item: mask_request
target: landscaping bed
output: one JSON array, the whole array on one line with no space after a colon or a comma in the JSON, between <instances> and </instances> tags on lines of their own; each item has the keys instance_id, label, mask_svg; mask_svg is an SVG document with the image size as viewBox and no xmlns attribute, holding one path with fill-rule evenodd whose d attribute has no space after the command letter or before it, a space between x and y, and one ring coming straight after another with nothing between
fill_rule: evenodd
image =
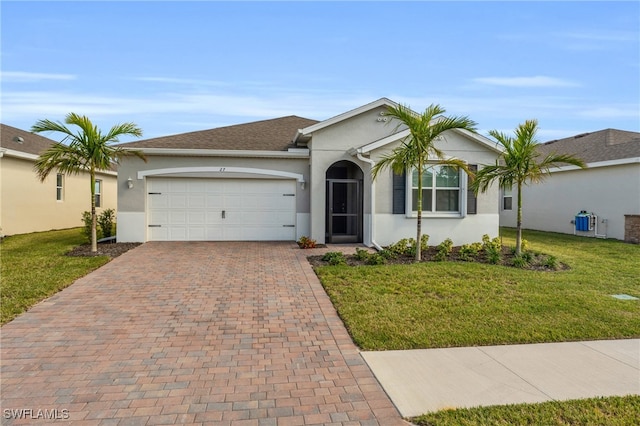
<instances>
[{"instance_id":1,"label":"landscaping bed","mask_svg":"<svg viewBox=\"0 0 640 426\"><path fill-rule=\"evenodd\" d=\"M140 245L142 243L119 243L100 243L97 247L97 252L91 252L91 244L87 243L75 247L65 254L68 256L84 257L99 256L107 256L111 258L115 258L128 251Z\"/></svg>"},{"instance_id":2,"label":"landscaping bed","mask_svg":"<svg viewBox=\"0 0 640 426\"><path fill-rule=\"evenodd\" d=\"M461 246L453 247L450 254L443 259L438 259L438 254L439 250L436 246L432 246L427 249L422 251L422 256L420 263L445 261L454 262L468 262L506 266L515 266L521 269L543 271L558 271L570 269L569 265L553 260L549 262L550 256L543 253L528 252L529 260L522 265L516 266L518 257L511 247L502 247L500 250L500 260L494 262L484 253L479 253L473 257L468 257L461 253ZM407 254L398 254L392 257L383 257L384 261L380 263L373 263L368 256L354 254L349 255L344 255L345 264L349 266L361 266L377 264L399 265L417 263L413 255ZM320 255L308 256L308 260L312 266L326 266L331 264L331 256Z\"/></svg>"}]
</instances>

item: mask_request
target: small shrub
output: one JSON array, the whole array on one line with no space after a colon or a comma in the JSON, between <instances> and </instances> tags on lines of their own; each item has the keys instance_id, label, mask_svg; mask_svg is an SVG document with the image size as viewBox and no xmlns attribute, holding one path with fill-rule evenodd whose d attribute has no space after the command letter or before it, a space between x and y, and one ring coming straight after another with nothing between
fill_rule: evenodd
<instances>
[{"instance_id":1,"label":"small shrub","mask_svg":"<svg viewBox=\"0 0 640 426\"><path fill-rule=\"evenodd\" d=\"M364 249L356 248L355 258L361 261L365 261L366 262L370 256L370 253L366 250Z\"/></svg>"},{"instance_id":2,"label":"small shrub","mask_svg":"<svg viewBox=\"0 0 640 426\"><path fill-rule=\"evenodd\" d=\"M365 261L367 265L381 265L386 263L386 260L381 254L377 253L373 253L369 254L369 252L366 260L367 261Z\"/></svg>"},{"instance_id":3,"label":"small shrub","mask_svg":"<svg viewBox=\"0 0 640 426\"><path fill-rule=\"evenodd\" d=\"M466 244L461 246L459 253L460 259L467 261L472 261L477 257L482 246L478 243L471 244Z\"/></svg>"},{"instance_id":4,"label":"small shrub","mask_svg":"<svg viewBox=\"0 0 640 426\"><path fill-rule=\"evenodd\" d=\"M91 213L87 211L82 212L83 229L83 233L86 237L89 243L90 241L91 243L92 227L92 222Z\"/></svg>"},{"instance_id":5,"label":"small shrub","mask_svg":"<svg viewBox=\"0 0 640 426\"><path fill-rule=\"evenodd\" d=\"M521 268L525 268L529 266L529 262L526 257L521 255L522 256L515 256L512 260L512 265L515 267Z\"/></svg>"},{"instance_id":6,"label":"small shrub","mask_svg":"<svg viewBox=\"0 0 640 426\"><path fill-rule=\"evenodd\" d=\"M421 251L425 251L428 249L428 245L429 235L425 234L422 234L420 239L421 245Z\"/></svg>"},{"instance_id":7,"label":"small shrub","mask_svg":"<svg viewBox=\"0 0 640 426\"><path fill-rule=\"evenodd\" d=\"M499 250L494 247L491 247L486 250L485 251L487 257L487 261L492 264L498 264L502 260L502 256L500 250Z\"/></svg>"},{"instance_id":8,"label":"small shrub","mask_svg":"<svg viewBox=\"0 0 640 426\"><path fill-rule=\"evenodd\" d=\"M411 247L414 246L413 251L415 255L415 240L411 239L404 238L393 244L388 246L386 249L392 253L396 255L410 255L412 250ZM413 244L412 243L413 240Z\"/></svg>"},{"instance_id":9,"label":"small shrub","mask_svg":"<svg viewBox=\"0 0 640 426\"><path fill-rule=\"evenodd\" d=\"M453 246L453 241L449 238L447 238L441 243L437 246L437 252L435 256L435 260L440 261L446 260L449 255L451 254Z\"/></svg>"},{"instance_id":10,"label":"small shrub","mask_svg":"<svg viewBox=\"0 0 640 426\"><path fill-rule=\"evenodd\" d=\"M92 226L91 213L87 211L82 212L83 229L83 233L86 237L88 242L91 243L91 232ZM99 241L99 239L103 238L103 233L101 227L100 220L100 216L96 215L96 237ZM113 213L113 209L108 209L111 210ZM112 224L113 227L113 221Z\"/></svg>"},{"instance_id":11,"label":"small shrub","mask_svg":"<svg viewBox=\"0 0 640 426\"><path fill-rule=\"evenodd\" d=\"M383 249L378 252L379 255L388 260L389 259L393 259L397 257L397 255L387 249Z\"/></svg>"},{"instance_id":12,"label":"small shrub","mask_svg":"<svg viewBox=\"0 0 640 426\"><path fill-rule=\"evenodd\" d=\"M548 255L544 262L544 266L545 266L550 269L556 270L558 268L558 264L556 256Z\"/></svg>"},{"instance_id":13,"label":"small shrub","mask_svg":"<svg viewBox=\"0 0 640 426\"><path fill-rule=\"evenodd\" d=\"M331 265L342 265L346 264L346 259L343 253L341 252L327 252L322 258L322 260L327 262Z\"/></svg>"},{"instance_id":14,"label":"small shrub","mask_svg":"<svg viewBox=\"0 0 640 426\"><path fill-rule=\"evenodd\" d=\"M308 249L315 248L316 246L316 240L309 238L305 236L302 236L298 241L298 245L303 249Z\"/></svg>"},{"instance_id":15,"label":"small shrub","mask_svg":"<svg viewBox=\"0 0 640 426\"><path fill-rule=\"evenodd\" d=\"M486 234L482 238L482 248L484 252L488 255L493 251L500 253L502 248L502 244L500 238L496 237L492 239Z\"/></svg>"},{"instance_id":16,"label":"small shrub","mask_svg":"<svg viewBox=\"0 0 640 426\"><path fill-rule=\"evenodd\" d=\"M115 217L115 213L114 209L105 209L97 218L97 224L99 225L102 232L102 238L107 238L112 236L115 222L114 221Z\"/></svg>"}]
</instances>

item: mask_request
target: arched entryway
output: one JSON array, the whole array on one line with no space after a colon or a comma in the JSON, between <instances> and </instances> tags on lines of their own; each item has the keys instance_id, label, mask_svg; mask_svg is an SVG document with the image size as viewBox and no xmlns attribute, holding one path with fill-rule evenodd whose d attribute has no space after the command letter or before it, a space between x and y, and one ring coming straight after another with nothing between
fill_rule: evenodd
<instances>
[{"instance_id":1,"label":"arched entryway","mask_svg":"<svg viewBox=\"0 0 640 426\"><path fill-rule=\"evenodd\" d=\"M345 243L362 242L363 216L363 173L359 166L352 162L344 160L335 163L326 171L326 209L325 240L329 243Z\"/></svg>"}]
</instances>

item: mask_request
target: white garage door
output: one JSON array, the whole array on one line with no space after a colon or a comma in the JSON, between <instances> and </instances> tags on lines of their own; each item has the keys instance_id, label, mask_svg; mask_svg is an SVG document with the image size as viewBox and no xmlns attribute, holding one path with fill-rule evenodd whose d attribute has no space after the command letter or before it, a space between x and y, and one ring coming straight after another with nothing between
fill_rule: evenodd
<instances>
[{"instance_id":1,"label":"white garage door","mask_svg":"<svg viewBox=\"0 0 640 426\"><path fill-rule=\"evenodd\" d=\"M295 181L288 180L167 178L149 178L147 184L148 236L150 241L222 241L295 240L296 235L295 222L295 213L296 207L295 196L296 188Z\"/></svg>"}]
</instances>

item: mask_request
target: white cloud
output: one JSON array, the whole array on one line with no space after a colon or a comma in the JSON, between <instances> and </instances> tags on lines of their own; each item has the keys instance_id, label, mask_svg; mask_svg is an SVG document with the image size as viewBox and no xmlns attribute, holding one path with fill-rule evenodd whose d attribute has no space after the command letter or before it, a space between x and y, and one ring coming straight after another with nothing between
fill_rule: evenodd
<instances>
[{"instance_id":1,"label":"white cloud","mask_svg":"<svg viewBox=\"0 0 640 426\"><path fill-rule=\"evenodd\" d=\"M640 119L640 110L637 105L630 104L625 106L607 106L588 109L585 109L577 113L580 116L590 118L631 118Z\"/></svg>"},{"instance_id":2,"label":"white cloud","mask_svg":"<svg viewBox=\"0 0 640 426\"><path fill-rule=\"evenodd\" d=\"M133 78L133 80L154 83L178 84L183 85L213 86L229 86L229 83L225 83L220 81L207 80L197 79L190 79L167 77L154 77L150 76L148 77L139 77Z\"/></svg>"},{"instance_id":3,"label":"white cloud","mask_svg":"<svg viewBox=\"0 0 640 426\"><path fill-rule=\"evenodd\" d=\"M557 36L575 40L605 42L617 43L624 42L638 42L638 36L637 32L625 31L609 31L605 32L572 32L558 33Z\"/></svg>"},{"instance_id":4,"label":"white cloud","mask_svg":"<svg viewBox=\"0 0 640 426\"><path fill-rule=\"evenodd\" d=\"M172 122L184 121L184 117L211 117L218 121L223 121L225 117L231 117L227 122L237 124L238 119L248 121L272 118L289 115L296 115L314 119L325 119L374 100L369 98L326 92L321 95L290 94L286 93L266 96L248 96L244 95L199 93L194 94L166 93L158 95L131 97L79 94L61 91L50 92L40 91L4 91L2 98L2 121L25 119L62 117L71 111L93 117L108 116L129 117L167 114L176 117Z\"/></svg>"},{"instance_id":5,"label":"white cloud","mask_svg":"<svg viewBox=\"0 0 640 426\"><path fill-rule=\"evenodd\" d=\"M76 80L77 76L69 74L36 73L31 72L9 71L3 71L0 73L0 77L3 82L33 82L49 80Z\"/></svg>"},{"instance_id":6,"label":"white cloud","mask_svg":"<svg viewBox=\"0 0 640 426\"><path fill-rule=\"evenodd\" d=\"M473 79L474 82L482 84L498 86L513 87L576 87L580 85L575 82L568 80L545 76L534 76L530 77L482 77Z\"/></svg>"}]
</instances>

